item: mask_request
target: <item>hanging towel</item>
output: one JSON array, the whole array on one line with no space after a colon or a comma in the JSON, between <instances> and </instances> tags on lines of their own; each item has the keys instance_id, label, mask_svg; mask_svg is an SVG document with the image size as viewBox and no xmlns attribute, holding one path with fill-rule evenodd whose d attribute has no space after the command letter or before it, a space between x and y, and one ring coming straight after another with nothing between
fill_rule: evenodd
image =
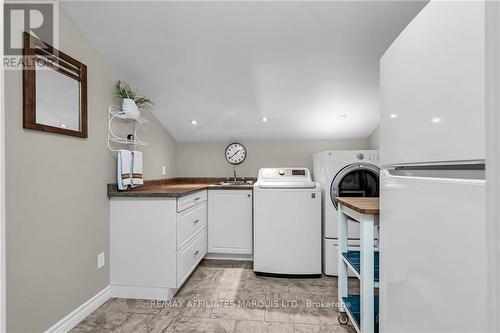
<instances>
[{"instance_id":1,"label":"hanging towel","mask_svg":"<svg viewBox=\"0 0 500 333\"><path fill-rule=\"evenodd\" d=\"M117 174L118 190L126 190L128 186L132 184L132 151L122 149L118 151L117 164Z\"/></svg>"},{"instance_id":2,"label":"hanging towel","mask_svg":"<svg viewBox=\"0 0 500 333\"><path fill-rule=\"evenodd\" d=\"M122 171L121 165L122 167L121 158L121 151L118 151L117 160L117 184L118 190L124 190L124 189L121 177L121 169Z\"/></svg>"},{"instance_id":3,"label":"hanging towel","mask_svg":"<svg viewBox=\"0 0 500 333\"><path fill-rule=\"evenodd\" d=\"M138 151L133 151L132 154L132 184L131 182L132 187L143 184L143 175L142 156L142 152Z\"/></svg>"}]
</instances>

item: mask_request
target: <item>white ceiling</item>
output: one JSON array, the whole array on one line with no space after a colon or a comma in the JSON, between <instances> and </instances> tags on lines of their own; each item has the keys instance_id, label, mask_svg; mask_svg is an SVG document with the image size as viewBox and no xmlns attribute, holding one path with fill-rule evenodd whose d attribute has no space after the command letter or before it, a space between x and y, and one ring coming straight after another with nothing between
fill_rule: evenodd
<instances>
[{"instance_id":1,"label":"white ceiling","mask_svg":"<svg viewBox=\"0 0 500 333\"><path fill-rule=\"evenodd\" d=\"M379 122L378 73L379 58L399 33L424 6L426 1L278 2L212 2L114 1L109 2L71 1L63 3L63 7L98 49L130 83L155 101L154 114L177 141L212 141L234 139L297 139L366 138ZM338 119L338 115L348 115L345 120ZM265 116L270 120L264 123L260 120ZM199 125L190 124L194 118Z\"/></svg>"}]
</instances>

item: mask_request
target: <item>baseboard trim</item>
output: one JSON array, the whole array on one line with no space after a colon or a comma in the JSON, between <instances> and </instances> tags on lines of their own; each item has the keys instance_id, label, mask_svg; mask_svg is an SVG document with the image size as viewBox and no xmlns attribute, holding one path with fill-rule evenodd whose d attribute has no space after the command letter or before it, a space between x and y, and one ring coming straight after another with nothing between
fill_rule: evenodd
<instances>
[{"instance_id":1,"label":"baseboard trim","mask_svg":"<svg viewBox=\"0 0 500 333\"><path fill-rule=\"evenodd\" d=\"M103 304L111 297L111 287L107 285L107 287L98 292L98 293L63 318L47 330L46 329L45 333L67 333L73 328L80 322Z\"/></svg>"},{"instance_id":2,"label":"baseboard trim","mask_svg":"<svg viewBox=\"0 0 500 333\"><path fill-rule=\"evenodd\" d=\"M146 299L151 300L163 300L167 301L171 299L176 292L170 288L155 287L133 286L115 285L111 285L111 297L116 298Z\"/></svg>"},{"instance_id":3,"label":"baseboard trim","mask_svg":"<svg viewBox=\"0 0 500 333\"><path fill-rule=\"evenodd\" d=\"M220 260L238 260L249 261L253 261L253 254L234 254L214 253L207 253L204 258L204 259L213 260L211 259Z\"/></svg>"}]
</instances>

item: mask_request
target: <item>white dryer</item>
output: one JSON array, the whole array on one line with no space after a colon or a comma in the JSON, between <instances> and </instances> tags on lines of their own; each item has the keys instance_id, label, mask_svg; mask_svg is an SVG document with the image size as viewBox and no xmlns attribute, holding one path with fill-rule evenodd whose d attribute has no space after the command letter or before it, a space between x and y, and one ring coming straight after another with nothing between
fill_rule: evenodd
<instances>
[{"instance_id":1,"label":"white dryer","mask_svg":"<svg viewBox=\"0 0 500 333\"><path fill-rule=\"evenodd\" d=\"M338 215L336 197L343 196L379 197L379 155L378 150L337 150L335 151L324 151L313 155L313 179L321 185L322 192L323 252L323 273L327 275L338 276ZM359 223L350 222L348 226L348 246L354 250L359 249Z\"/></svg>"},{"instance_id":2,"label":"white dryer","mask_svg":"<svg viewBox=\"0 0 500 333\"><path fill-rule=\"evenodd\" d=\"M282 275L320 276L322 271L321 266L321 198L320 186L311 179L310 171L305 168L263 168L259 170L258 180L254 185L254 270L256 274Z\"/></svg>"}]
</instances>

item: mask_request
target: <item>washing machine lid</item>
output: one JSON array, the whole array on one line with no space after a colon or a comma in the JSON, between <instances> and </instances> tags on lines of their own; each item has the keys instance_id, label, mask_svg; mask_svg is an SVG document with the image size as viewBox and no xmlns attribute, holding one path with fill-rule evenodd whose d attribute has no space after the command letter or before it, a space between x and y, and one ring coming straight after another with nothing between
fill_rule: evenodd
<instances>
[{"instance_id":1,"label":"washing machine lid","mask_svg":"<svg viewBox=\"0 0 500 333\"><path fill-rule=\"evenodd\" d=\"M306 168L300 168L285 167L281 168L262 168L259 170L257 184L259 188L316 188L316 183L311 180L310 171Z\"/></svg>"}]
</instances>

